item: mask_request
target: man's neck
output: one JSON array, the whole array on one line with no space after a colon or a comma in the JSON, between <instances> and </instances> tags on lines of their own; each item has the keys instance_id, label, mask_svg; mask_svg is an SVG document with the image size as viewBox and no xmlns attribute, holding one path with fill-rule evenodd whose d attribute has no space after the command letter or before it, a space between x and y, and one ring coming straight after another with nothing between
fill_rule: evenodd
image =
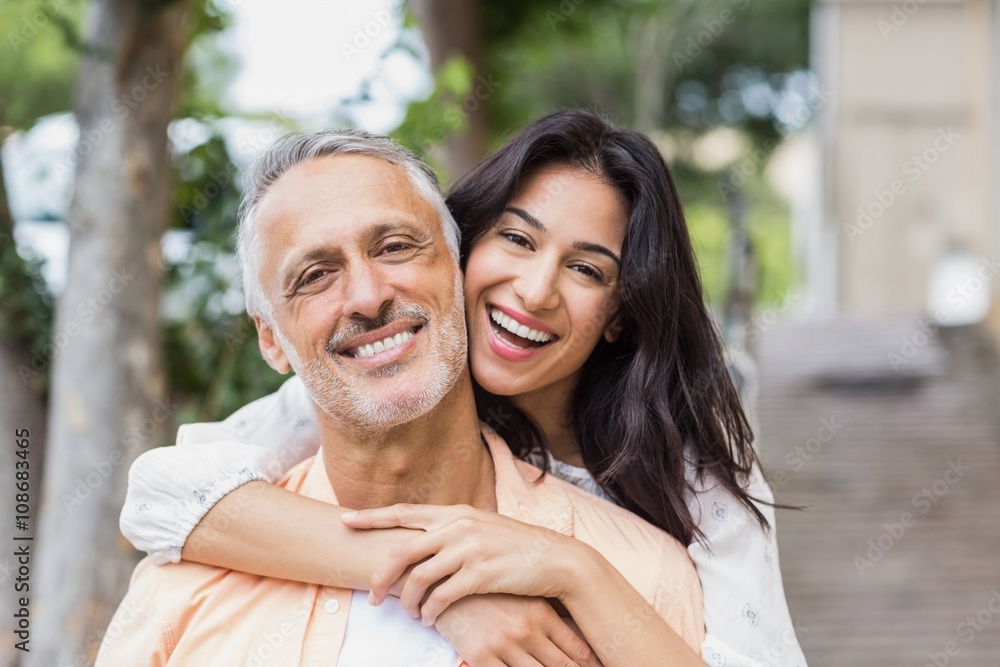
<instances>
[{"instance_id":1,"label":"man's neck","mask_svg":"<svg viewBox=\"0 0 1000 667\"><path fill-rule=\"evenodd\" d=\"M377 435L366 435L337 423L319 409L317 413L325 467L339 505L353 509L380 507L398 503L441 504L465 504L492 511L496 509L494 472L491 455L482 440L470 379L467 370L449 394L426 415Z\"/></svg>"}]
</instances>

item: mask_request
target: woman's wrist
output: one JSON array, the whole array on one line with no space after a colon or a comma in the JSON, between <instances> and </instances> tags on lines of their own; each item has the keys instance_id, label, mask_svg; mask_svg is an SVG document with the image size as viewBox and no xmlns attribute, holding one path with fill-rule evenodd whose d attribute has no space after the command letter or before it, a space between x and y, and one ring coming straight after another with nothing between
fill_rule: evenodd
<instances>
[{"instance_id":1,"label":"woman's wrist","mask_svg":"<svg viewBox=\"0 0 1000 667\"><path fill-rule=\"evenodd\" d=\"M572 537L566 537L564 547L553 560L557 571L554 579L559 585L557 599L568 609L582 601L587 595L585 588L593 586L595 582L603 580L607 575L605 567L609 566L606 560L592 547Z\"/></svg>"}]
</instances>

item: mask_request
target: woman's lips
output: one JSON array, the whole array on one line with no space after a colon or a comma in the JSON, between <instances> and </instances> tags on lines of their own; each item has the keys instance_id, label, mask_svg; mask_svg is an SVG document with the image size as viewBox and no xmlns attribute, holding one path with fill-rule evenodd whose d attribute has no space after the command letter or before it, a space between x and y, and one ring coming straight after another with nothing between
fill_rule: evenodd
<instances>
[{"instance_id":1,"label":"woman's lips","mask_svg":"<svg viewBox=\"0 0 1000 667\"><path fill-rule=\"evenodd\" d=\"M540 343L521 338L515 334L500 327L491 317L491 306L486 306L485 311L485 325L487 340L493 352L502 358L512 361L521 361L535 357L544 350L552 341Z\"/></svg>"}]
</instances>

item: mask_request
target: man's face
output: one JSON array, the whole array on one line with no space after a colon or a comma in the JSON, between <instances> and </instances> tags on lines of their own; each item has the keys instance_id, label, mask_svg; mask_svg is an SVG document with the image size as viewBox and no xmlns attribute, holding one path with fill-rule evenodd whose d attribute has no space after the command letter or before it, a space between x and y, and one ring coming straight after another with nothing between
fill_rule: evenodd
<instances>
[{"instance_id":1,"label":"man's face","mask_svg":"<svg viewBox=\"0 0 1000 667\"><path fill-rule=\"evenodd\" d=\"M315 159L294 167L275 182L261 200L256 221L258 242L264 248L260 267L263 292L274 308L272 325L258 320L262 353L272 366L285 373L289 365L300 375L318 406L342 426L364 431L381 431L422 416L441 401L466 369L466 341L460 271L448 248L436 210L417 193L404 168L367 156L345 155Z\"/></svg>"}]
</instances>

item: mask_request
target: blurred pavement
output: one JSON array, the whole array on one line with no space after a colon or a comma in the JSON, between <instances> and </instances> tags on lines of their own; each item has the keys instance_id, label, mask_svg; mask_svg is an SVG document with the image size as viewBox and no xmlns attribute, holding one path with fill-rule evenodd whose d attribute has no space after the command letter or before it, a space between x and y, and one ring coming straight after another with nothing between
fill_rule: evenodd
<instances>
[{"instance_id":1,"label":"blurred pavement","mask_svg":"<svg viewBox=\"0 0 1000 667\"><path fill-rule=\"evenodd\" d=\"M986 333L975 327L935 331L914 320L889 319L881 321L836 321L827 325L775 324L762 334L758 349L762 385L758 405L761 428L760 446L767 476L779 502L807 506L804 512L778 511L780 556L788 602L810 667L861 665L918 667L923 665L1000 666L1000 365Z\"/></svg>"}]
</instances>

